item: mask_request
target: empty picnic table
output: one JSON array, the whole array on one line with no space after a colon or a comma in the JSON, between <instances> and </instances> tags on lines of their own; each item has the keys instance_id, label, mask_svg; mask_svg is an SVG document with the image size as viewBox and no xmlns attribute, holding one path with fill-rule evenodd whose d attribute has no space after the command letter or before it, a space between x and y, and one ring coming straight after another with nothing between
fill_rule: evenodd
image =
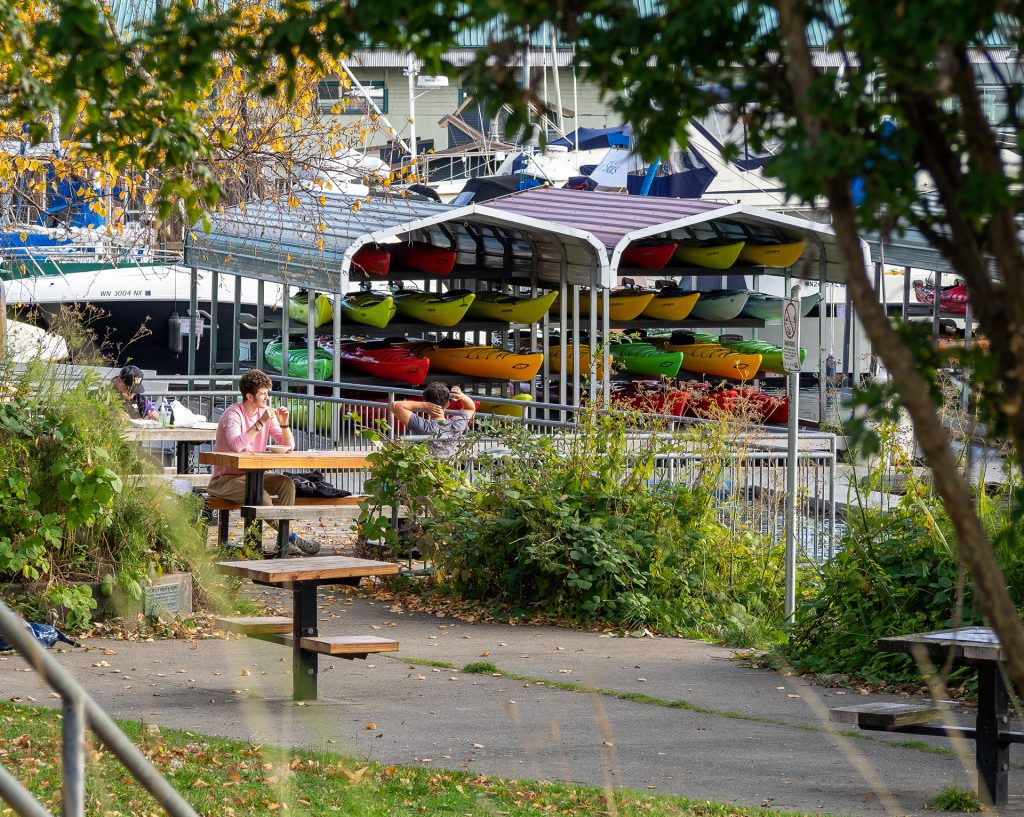
<instances>
[{"instance_id":1,"label":"empty picnic table","mask_svg":"<svg viewBox=\"0 0 1024 817\"><path fill-rule=\"evenodd\" d=\"M291 644L293 651L293 700L298 701L317 700L318 655L323 654L349 659L363 658L372 653L396 651L399 646L398 641L372 636L319 636L318 628L317 587L324 584L357 583L363 577L390 575L398 573L398 564L347 557L313 557L292 559L218 562L215 568L221 573L251 580L256 584L292 590L293 596L293 615L291 619L284 617L242 618L222 618L217 621L222 628L274 643Z\"/></svg>"},{"instance_id":2,"label":"empty picnic table","mask_svg":"<svg viewBox=\"0 0 1024 817\"><path fill-rule=\"evenodd\" d=\"M993 805L1000 806L1008 803L1009 746L1013 743L1024 743L1024 732L1008 730L1008 692L1002 676L1003 651L997 635L990 627L974 626L896 636L879 639L878 646L881 651L907 654L938 666L971 666L978 670L978 704L974 727L927 723L941 717L949 708L947 703L931 704L901 703L863 704L833 710L833 720L857 725L861 728L929 735L958 736L974 740L979 795L986 795Z\"/></svg>"}]
</instances>

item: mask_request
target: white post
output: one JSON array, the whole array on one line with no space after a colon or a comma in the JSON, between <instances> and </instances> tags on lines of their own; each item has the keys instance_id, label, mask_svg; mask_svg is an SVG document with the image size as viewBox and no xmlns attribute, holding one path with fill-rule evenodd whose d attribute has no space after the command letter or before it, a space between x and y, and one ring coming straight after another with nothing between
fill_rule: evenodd
<instances>
[{"instance_id":1,"label":"white post","mask_svg":"<svg viewBox=\"0 0 1024 817\"><path fill-rule=\"evenodd\" d=\"M408 78L409 100L409 120L410 130L409 149L411 164L415 172L417 160L417 143L415 123L415 79L417 71L414 55L410 53L408 57L408 66L406 70Z\"/></svg>"},{"instance_id":2,"label":"white post","mask_svg":"<svg viewBox=\"0 0 1024 817\"><path fill-rule=\"evenodd\" d=\"M557 120L559 133L564 136L565 134L565 125L564 121L560 80L557 52L557 33L555 27L549 23L549 28L551 35L551 53L555 98L555 102L557 110Z\"/></svg>"},{"instance_id":3,"label":"white post","mask_svg":"<svg viewBox=\"0 0 1024 817\"><path fill-rule=\"evenodd\" d=\"M799 355L800 285L794 285L791 290L790 300L785 303L783 317L783 341L784 367L787 373L789 392L789 409L786 487L785 584L785 616L788 624L793 624L796 602L796 568L797 546L796 533L798 454L798 427L800 359Z\"/></svg>"}]
</instances>

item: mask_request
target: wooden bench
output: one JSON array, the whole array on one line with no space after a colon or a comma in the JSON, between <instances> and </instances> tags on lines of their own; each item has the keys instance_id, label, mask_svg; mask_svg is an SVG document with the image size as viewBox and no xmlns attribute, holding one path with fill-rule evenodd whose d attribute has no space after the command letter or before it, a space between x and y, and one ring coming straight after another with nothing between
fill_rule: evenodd
<instances>
[{"instance_id":1,"label":"wooden bench","mask_svg":"<svg viewBox=\"0 0 1024 817\"><path fill-rule=\"evenodd\" d=\"M348 660L364 659L370 654L399 651L399 641L370 635L360 636L318 636L301 637L300 645L303 650ZM290 646L294 644L294 623L292 618L273 616L269 617L225 617L216 619L216 626L225 631L238 633L260 640Z\"/></svg>"},{"instance_id":2,"label":"wooden bench","mask_svg":"<svg viewBox=\"0 0 1024 817\"><path fill-rule=\"evenodd\" d=\"M209 512L218 512L218 545L223 546L227 544L231 511L242 511L244 515L254 518L279 520L279 543L287 539L291 519L315 520L329 518L354 518L358 511L358 504L367 498L361 495L332 498L308 497L297 497L293 506L246 506L239 502L208 495L206 499L206 506Z\"/></svg>"},{"instance_id":3,"label":"wooden bench","mask_svg":"<svg viewBox=\"0 0 1024 817\"><path fill-rule=\"evenodd\" d=\"M920 725L937 719L953 710L951 704L923 703L874 702L832 709L830 713L831 720L837 723L853 725L865 730L896 731L906 731L905 727Z\"/></svg>"}]
</instances>

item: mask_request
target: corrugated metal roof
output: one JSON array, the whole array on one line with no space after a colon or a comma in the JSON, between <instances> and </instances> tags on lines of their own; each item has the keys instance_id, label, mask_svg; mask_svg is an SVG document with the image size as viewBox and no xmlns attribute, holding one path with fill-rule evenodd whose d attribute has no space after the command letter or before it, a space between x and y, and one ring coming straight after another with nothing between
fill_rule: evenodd
<instances>
[{"instance_id":1,"label":"corrugated metal roof","mask_svg":"<svg viewBox=\"0 0 1024 817\"><path fill-rule=\"evenodd\" d=\"M256 202L228 209L213 216L209 233L196 226L186 242L185 263L198 267L281 283L306 286L322 291L337 292L341 283L341 269L346 250L360 238L367 234L453 211L450 205L400 199L364 201L338 194L324 193L322 205L319 194L299 194L296 207L284 201Z\"/></svg>"},{"instance_id":2,"label":"corrugated metal roof","mask_svg":"<svg viewBox=\"0 0 1024 817\"><path fill-rule=\"evenodd\" d=\"M609 253L611 272L618 275L622 251L632 242L655 236L680 238L713 236L712 221L726 220L774 230L784 236L797 239L813 235L814 239L803 257L803 261L825 260L825 279L840 284L844 279L842 263L831 227L805 219L743 205L702 200L631 196L621 194L545 188L526 191L488 202L486 206L521 216L550 219L593 234L602 242ZM818 267L812 263L810 277L818 278Z\"/></svg>"},{"instance_id":3,"label":"corrugated metal roof","mask_svg":"<svg viewBox=\"0 0 1024 817\"><path fill-rule=\"evenodd\" d=\"M324 204L319 204L319 194L301 194L295 207L284 201L259 202L232 208L213 217L209 233L196 228L186 243L185 263L211 270L333 293L348 291L348 266L359 247L373 243L390 243L399 240L420 240L457 249L457 278L494 277L494 273L530 280L535 274L537 281L557 288L564 273L570 285L612 285L605 248L589 233L542 218L512 214L485 206L456 207L436 203L401 200L359 200L339 194L324 194Z\"/></svg>"}]
</instances>

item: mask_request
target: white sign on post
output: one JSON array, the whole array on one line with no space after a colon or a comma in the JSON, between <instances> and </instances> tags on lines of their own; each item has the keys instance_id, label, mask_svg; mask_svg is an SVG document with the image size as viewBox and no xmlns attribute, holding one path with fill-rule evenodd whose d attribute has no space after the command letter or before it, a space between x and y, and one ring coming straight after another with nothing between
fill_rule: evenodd
<instances>
[{"instance_id":1,"label":"white sign on post","mask_svg":"<svg viewBox=\"0 0 1024 817\"><path fill-rule=\"evenodd\" d=\"M801 368L799 340L800 311L801 303L798 296L784 299L782 327L783 331L783 367L787 373L799 373Z\"/></svg>"}]
</instances>

